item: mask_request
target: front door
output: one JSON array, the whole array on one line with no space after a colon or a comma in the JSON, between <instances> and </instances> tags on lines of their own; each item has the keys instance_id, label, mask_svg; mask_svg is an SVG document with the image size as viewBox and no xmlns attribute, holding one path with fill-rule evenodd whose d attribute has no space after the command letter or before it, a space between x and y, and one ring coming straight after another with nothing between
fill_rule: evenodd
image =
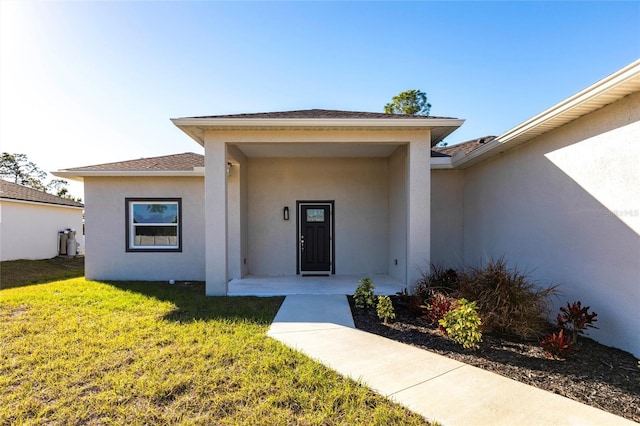
<instances>
[{"instance_id":1,"label":"front door","mask_svg":"<svg viewBox=\"0 0 640 426\"><path fill-rule=\"evenodd\" d=\"M333 202L298 202L298 225L299 239L298 250L299 270L301 274L330 274L333 270Z\"/></svg>"}]
</instances>

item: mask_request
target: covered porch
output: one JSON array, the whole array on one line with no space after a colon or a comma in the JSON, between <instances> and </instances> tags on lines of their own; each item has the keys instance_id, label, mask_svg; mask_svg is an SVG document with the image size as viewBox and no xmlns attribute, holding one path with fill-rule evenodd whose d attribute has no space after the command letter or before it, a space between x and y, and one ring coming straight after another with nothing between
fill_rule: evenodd
<instances>
[{"instance_id":1,"label":"covered porch","mask_svg":"<svg viewBox=\"0 0 640 426\"><path fill-rule=\"evenodd\" d=\"M462 124L462 120L443 118L317 110L276 113L201 117L175 119L174 123L205 147L206 278L208 295L271 294L352 294L362 276L387 278L378 279L379 293L394 294L416 281L419 270L430 265L430 148Z\"/></svg>"}]
</instances>

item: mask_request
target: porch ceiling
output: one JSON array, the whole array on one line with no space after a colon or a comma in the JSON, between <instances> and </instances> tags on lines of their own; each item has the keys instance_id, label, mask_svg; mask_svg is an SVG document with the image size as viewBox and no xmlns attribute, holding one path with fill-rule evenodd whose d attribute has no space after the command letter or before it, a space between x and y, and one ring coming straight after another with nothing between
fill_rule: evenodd
<instances>
[{"instance_id":1,"label":"porch ceiling","mask_svg":"<svg viewBox=\"0 0 640 426\"><path fill-rule=\"evenodd\" d=\"M250 158L260 157L275 158L330 157L388 157L402 144L398 143L377 143L373 144L361 143L242 143L234 145L245 155Z\"/></svg>"}]
</instances>

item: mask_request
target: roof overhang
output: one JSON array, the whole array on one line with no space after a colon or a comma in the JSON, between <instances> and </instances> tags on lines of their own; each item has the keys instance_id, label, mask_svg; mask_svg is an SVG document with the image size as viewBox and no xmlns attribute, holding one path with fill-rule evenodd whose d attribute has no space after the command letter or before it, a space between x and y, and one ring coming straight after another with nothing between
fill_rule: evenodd
<instances>
[{"instance_id":1,"label":"roof overhang","mask_svg":"<svg viewBox=\"0 0 640 426\"><path fill-rule=\"evenodd\" d=\"M436 144L457 129L465 122L461 119L439 118L426 118L404 119L391 118L387 119L382 118L378 119L345 119L327 118L309 119L291 118L287 119L279 118L175 118L171 120L174 124L202 146L204 146L205 132L209 130L231 130L235 131L248 130L358 130L368 129L373 130L380 129L431 130L432 144Z\"/></svg>"},{"instance_id":2,"label":"roof overhang","mask_svg":"<svg viewBox=\"0 0 640 426\"><path fill-rule=\"evenodd\" d=\"M580 117L595 111L628 95L640 91L640 60L638 60L552 107L504 133L493 140L466 155L452 157L451 162L451 167L438 167L441 168L465 168L517 146L545 133L558 128Z\"/></svg>"},{"instance_id":3,"label":"roof overhang","mask_svg":"<svg viewBox=\"0 0 640 426\"><path fill-rule=\"evenodd\" d=\"M89 171L61 170L50 172L55 176L63 178L82 182L87 177L204 177L204 167L197 167L190 171L169 171L165 170L155 171L124 171L120 170L116 171Z\"/></svg>"},{"instance_id":4,"label":"roof overhang","mask_svg":"<svg viewBox=\"0 0 640 426\"><path fill-rule=\"evenodd\" d=\"M0 197L0 202L9 202L23 204L43 206L65 208L70 209L83 210L85 206L75 206L69 205L50 202L25 200L14 198L4 197Z\"/></svg>"}]
</instances>

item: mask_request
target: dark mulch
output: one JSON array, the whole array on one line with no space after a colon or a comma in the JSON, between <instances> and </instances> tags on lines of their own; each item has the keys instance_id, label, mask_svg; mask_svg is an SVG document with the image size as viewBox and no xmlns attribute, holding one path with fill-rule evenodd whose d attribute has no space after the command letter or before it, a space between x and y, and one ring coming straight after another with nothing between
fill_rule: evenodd
<instances>
[{"instance_id":1,"label":"dark mulch","mask_svg":"<svg viewBox=\"0 0 640 426\"><path fill-rule=\"evenodd\" d=\"M475 351L468 351L444 337L428 320L410 317L398 307L397 298L393 299L397 317L392 323L386 325L376 316L375 309L369 310L355 308L352 297L349 297L355 325L359 329L428 350L448 357L569 398L640 423L640 370L637 359L627 352L600 344L586 337L580 337L578 342L579 350L567 360L548 359L537 341L525 341L510 336L485 333L479 349Z\"/></svg>"}]
</instances>

